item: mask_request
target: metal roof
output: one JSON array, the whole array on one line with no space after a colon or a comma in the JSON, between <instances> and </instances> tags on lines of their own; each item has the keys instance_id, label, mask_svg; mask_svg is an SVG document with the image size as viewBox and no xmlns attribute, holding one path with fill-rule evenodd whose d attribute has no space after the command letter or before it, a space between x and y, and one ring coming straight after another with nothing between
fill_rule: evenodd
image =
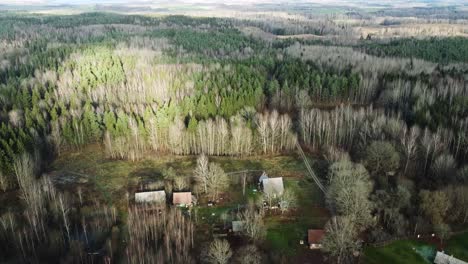
<instances>
[{"instance_id":1,"label":"metal roof","mask_svg":"<svg viewBox=\"0 0 468 264\"><path fill-rule=\"evenodd\" d=\"M192 202L192 197L191 192L174 192L173 195L173 204L177 205L178 204L191 204Z\"/></svg>"},{"instance_id":2,"label":"metal roof","mask_svg":"<svg viewBox=\"0 0 468 264\"><path fill-rule=\"evenodd\" d=\"M264 192L269 195L282 195L284 190L283 179L282 177L277 177L275 178L271 178L265 179L262 181L263 187Z\"/></svg>"},{"instance_id":3,"label":"metal roof","mask_svg":"<svg viewBox=\"0 0 468 264\"><path fill-rule=\"evenodd\" d=\"M162 191L157 191L139 192L135 193L135 202L139 203L148 202L159 202L161 203L166 201L166 194L164 190L160 190Z\"/></svg>"}]
</instances>

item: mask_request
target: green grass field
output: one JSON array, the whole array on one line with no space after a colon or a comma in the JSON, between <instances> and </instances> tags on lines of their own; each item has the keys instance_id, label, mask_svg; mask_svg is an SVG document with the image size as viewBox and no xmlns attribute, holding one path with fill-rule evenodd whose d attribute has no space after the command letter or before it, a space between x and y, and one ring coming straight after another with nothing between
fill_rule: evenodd
<instances>
[{"instance_id":1,"label":"green grass field","mask_svg":"<svg viewBox=\"0 0 468 264\"><path fill-rule=\"evenodd\" d=\"M468 232L464 232L464 233L457 235L456 235L452 237L447 241L445 250L447 254L452 255L455 257L464 261L468 261Z\"/></svg>"},{"instance_id":2,"label":"green grass field","mask_svg":"<svg viewBox=\"0 0 468 264\"><path fill-rule=\"evenodd\" d=\"M382 247L369 247L365 248L364 253L363 263L375 264L380 263L384 264L387 263L432 263L436 250L434 246L419 241L407 240L401 240ZM445 244L444 250L446 253L464 261L468 261L468 231L460 234L452 236Z\"/></svg>"},{"instance_id":3,"label":"green grass field","mask_svg":"<svg viewBox=\"0 0 468 264\"><path fill-rule=\"evenodd\" d=\"M323 200L321 191L312 183L304 179L285 179L285 189L289 189L297 194L298 206L296 211L286 215L277 215L266 218L266 221L268 229L267 234L267 242L272 249L286 254L291 256L296 254L301 248L299 241L302 240L307 241L307 229L319 229L323 228L328 218L328 214L323 208Z\"/></svg>"},{"instance_id":4,"label":"green grass field","mask_svg":"<svg viewBox=\"0 0 468 264\"><path fill-rule=\"evenodd\" d=\"M392 264L396 263L403 264L426 264L431 262L435 253L435 248L424 243L415 241L407 240L403 240L397 241L383 247L365 247L364 252L363 263L370 264Z\"/></svg>"}]
</instances>

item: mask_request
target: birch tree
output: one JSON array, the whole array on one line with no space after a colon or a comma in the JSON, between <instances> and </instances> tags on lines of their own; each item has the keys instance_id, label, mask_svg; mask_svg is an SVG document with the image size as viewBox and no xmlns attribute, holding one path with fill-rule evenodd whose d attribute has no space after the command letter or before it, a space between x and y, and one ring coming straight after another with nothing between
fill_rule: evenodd
<instances>
[{"instance_id":1,"label":"birch tree","mask_svg":"<svg viewBox=\"0 0 468 264\"><path fill-rule=\"evenodd\" d=\"M207 157L205 154L201 154L197 159L197 166L194 172L194 173L196 180L202 184L204 191L204 193L207 193L209 178L209 162Z\"/></svg>"},{"instance_id":2,"label":"birch tree","mask_svg":"<svg viewBox=\"0 0 468 264\"><path fill-rule=\"evenodd\" d=\"M402 136L401 137L401 143L404 149L406 160L403 172L405 176L411 159L415 156L417 149L417 140L420 134L420 130L418 126L414 126L410 128L409 133L407 131L406 126L405 128Z\"/></svg>"},{"instance_id":3,"label":"birch tree","mask_svg":"<svg viewBox=\"0 0 468 264\"><path fill-rule=\"evenodd\" d=\"M231 117L230 124L232 137L230 147L231 145L230 155L249 155L252 150L253 138L251 129L247 127L244 121L241 116L235 116Z\"/></svg>"},{"instance_id":4,"label":"birch tree","mask_svg":"<svg viewBox=\"0 0 468 264\"><path fill-rule=\"evenodd\" d=\"M275 110L269 114L269 116L268 121L270 133L270 153L274 153L276 152L276 148L275 145L277 142L279 126L279 116L277 111Z\"/></svg>"},{"instance_id":5,"label":"birch tree","mask_svg":"<svg viewBox=\"0 0 468 264\"><path fill-rule=\"evenodd\" d=\"M188 154L189 152L187 143L185 139L186 139L185 130L186 130L185 125L181 119L177 118L174 122L169 128L169 147L171 152L175 154L180 155Z\"/></svg>"},{"instance_id":6,"label":"birch tree","mask_svg":"<svg viewBox=\"0 0 468 264\"><path fill-rule=\"evenodd\" d=\"M270 133L268 125L268 120L266 116L265 115L257 114L256 119L257 131L259 136L259 140L261 144L262 148L262 153L266 155L267 151L270 139Z\"/></svg>"},{"instance_id":7,"label":"birch tree","mask_svg":"<svg viewBox=\"0 0 468 264\"><path fill-rule=\"evenodd\" d=\"M62 194L59 194L58 197L58 205L60 209L61 215L62 213L63 224L67 234L68 241L71 241L70 232L70 223L68 219L68 217L69 209L68 204L65 198Z\"/></svg>"},{"instance_id":8,"label":"birch tree","mask_svg":"<svg viewBox=\"0 0 468 264\"><path fill-rule=\"evenodd\" d=\"M211 194L213 200L217 199L219 193L227 188L229 184L229 179L227 175L218 163L209 163L209 168L207 180L207 189L209 194Z\"/></svg>"},{"instance_id":9,"label":"birch tree","mask_svg":"<svg viewBox=\"0 0 468 264\"><path fill-rule=\"evenodd\" d=\"M0 171L0 188L4 193L8 188L8 180L6 176L5 176L1 170Z\"/></svg>"}]
</instances>

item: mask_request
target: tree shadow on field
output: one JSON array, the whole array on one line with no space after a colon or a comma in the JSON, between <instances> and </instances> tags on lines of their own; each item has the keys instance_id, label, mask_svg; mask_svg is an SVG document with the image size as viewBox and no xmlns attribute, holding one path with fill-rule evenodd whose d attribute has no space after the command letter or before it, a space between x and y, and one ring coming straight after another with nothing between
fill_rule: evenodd
<instances>
[{"instance_id":1,"label":"tree shadow on field","mask_svg":"<svg viewBox=\"0 0 468 264\"><path fill-rule=\"evenodd\" d=\"M129 173L129 177L139 179L140 182L154 181L163 179L163 176L161 170L153 167L147 167L145 168L139 168Z\"/></svg>"}]
</instances>

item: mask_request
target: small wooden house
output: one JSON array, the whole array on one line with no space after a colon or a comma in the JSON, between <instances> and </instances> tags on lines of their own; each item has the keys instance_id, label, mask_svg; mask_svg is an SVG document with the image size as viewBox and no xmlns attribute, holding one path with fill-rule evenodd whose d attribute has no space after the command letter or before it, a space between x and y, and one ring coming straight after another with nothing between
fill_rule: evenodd
<instances>
[{"instance_id":1,"label":"small wooden house","mask_svg":"<svg viewBox=\"0 0 468 264\"><path fill-rule=\"evenodd\" d=\"M160 190L162 191L154 191L136 192L135 195L135 202L138 203L161 203L161 204L166 202L166 194L164 190Z\"/></svg>"},{"instance_id":2,"label":"small wooden house","mask_svg":"<svg viewBox=\"0 0 468 264\"><path fill-rule=\"evenodd\" d=\"M321 240L322 240L325 234L324 230L322 229L309 229L308 232L308 240L309 248L312 249L318 249L322 248Z\"/></svg>"},{"instance_id":3,"label":"small wooden house","mask_svg":"<svg viewBox=\"0 0 468 264\"><path fill-rule=\"evenodd\" d=\"M275 178L269 178L265 179L262 181L263 189L264 193L272 197L277 197L282 195L284 191L283 177L277 177Z\"/></svg>"},{"instance_id":4,"label":"small wooden house","mask_svg":"<svg viewBox=\"0 0 468 264\"><path fill-rule=\"evenodd\" d=\"M174 205L187 206L192 204L192 196L191 192L174 192L173 195L173 203Z\"/></svg>"}]
</instances>

